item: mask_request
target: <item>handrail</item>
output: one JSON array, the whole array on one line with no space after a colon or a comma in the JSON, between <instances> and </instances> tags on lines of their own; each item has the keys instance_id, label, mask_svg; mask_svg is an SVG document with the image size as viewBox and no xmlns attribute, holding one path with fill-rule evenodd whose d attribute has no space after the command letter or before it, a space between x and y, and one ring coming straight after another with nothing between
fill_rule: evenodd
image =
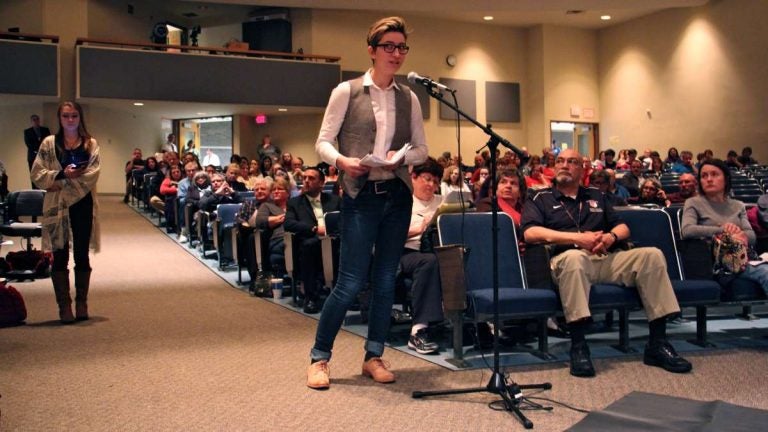
<instances>
[{"instance_id":1,"label":"handrail","mask_svg":"<svg viewBox=\"0 0 768 432\"><path fill-rule=\"evenodd\" d=\"M38 34L23 33L13 32L0 32L0 39L11 40L19 40L26 41L41 42L45 39L49 40L53 43L59 43L59 36Z\"/></svg>"},{"instance_id":2,"label":"handrail","mask_svg":"<svg viewBox=\"0 0 768 432\"><path fill-rule=\"evenodd\" d=\"M263 57L277 57L292 60L298 59L315 61L316 60L323 60L329 63L340 62L340 57L295 53L250 50L244 49L235 49L216 47L207 47L183 45L177 45L135 42L119 41L103 39L77 38L75 46L87 44L95 44L125 47L173 49L177 49L183 52L197 51L206 52L213 54L221 53Z\"/></svg>"}]
</instances>

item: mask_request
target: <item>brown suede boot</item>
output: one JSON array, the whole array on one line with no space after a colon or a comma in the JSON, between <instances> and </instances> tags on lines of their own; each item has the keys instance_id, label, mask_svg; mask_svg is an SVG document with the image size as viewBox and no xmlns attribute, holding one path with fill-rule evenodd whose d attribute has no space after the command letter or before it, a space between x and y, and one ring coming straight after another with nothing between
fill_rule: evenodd
<instances>
[{"instance_id":1,"label":"brown suede boot","mask_svg":"<svg viewBox=\"0 0 768 432\"><path fill-rule=\"evenodd\" d=\"M75 286L76 290L75 305L75 319L78 321L83 321L89 319L88 313L87 298L89 290L89 286L91 271L79 271L75 270Z\"/></svg>"},{"instance_id":2,"label":"brown suede boot","mask_svg":"<svg viewBox=\"0 0 768 432\"><path fill-rule=\"evenodd\" d=\"M69 270L63 271L55 271L51 273L51 277L53 284L56 300L59 307L59 313L61 324L72 324L75 320L71 308L71 303L69 277Z\"/></svg>"}]
</instances>

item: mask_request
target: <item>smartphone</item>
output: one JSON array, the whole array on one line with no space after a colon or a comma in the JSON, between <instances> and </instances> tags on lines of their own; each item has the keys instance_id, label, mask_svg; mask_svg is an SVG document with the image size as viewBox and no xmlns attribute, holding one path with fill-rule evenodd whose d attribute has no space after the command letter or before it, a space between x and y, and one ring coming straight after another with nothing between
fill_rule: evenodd
<instances>
[{"instance_id":1,"label":"smartphone","mask_svg":"<svg viewBox=\"0 0 768 432\"><path fill-rule=\"evenodd\" d=\"M87 167L89 162L88 160L84 160L86 161L82 161L75 163L68 165L76 169L83 169Z\"/></svg>"}]
</instances>

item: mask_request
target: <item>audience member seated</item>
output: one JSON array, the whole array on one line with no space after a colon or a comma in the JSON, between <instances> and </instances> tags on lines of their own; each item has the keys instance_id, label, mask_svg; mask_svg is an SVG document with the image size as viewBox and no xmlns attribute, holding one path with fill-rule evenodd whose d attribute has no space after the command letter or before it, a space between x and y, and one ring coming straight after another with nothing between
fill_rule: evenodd
<instances>
[{"instance_id":1,"label":"audience member seated","mask_svg":"<svg viewBox=\"0 0 768 432\"><path fill-rule=\"evenodd\" d=\"M225 181L229 184L230 188L236 192L244 192L248 190L245 184L237 180L240 173L240 165L236 163L230 163L227 167L225 175Z\"/></svg>"},{"instance_id":2,"label":"audience member seated","mask_svg":"<svg viewBox=\"0 0 768 432\"><path fill-rule=\"evenodd\" d=\"M442 203L443 197L435 194L443 174L443 169L434 158L429 157L424 164L413 167L411 178L413 189L413 200L411 220L406 243L400 261L400 277L411 278L412 310L413 323L408 344L408 348L420 354L431 354L439 352L439 346L430 332L429 324L442 322L444 318L442 307L442 291L437 256L431 250L422 250L422 237L432 222L433 216Z\"/></svg>"},{"instance_id":3,"label":"audience member seated","mask_svg":"<svg viewBox=\"0 0 768 432\"><path fill-rule=\"evenodd\" d=\"M272 183L271 177L258 177L254 184L254 199L245 200L237 217L237 221L239 225L238 238L238 256L242 258L246 267L250 277L251 285L254 285L259 270L257 264L254 238L255 232L257 211L262 204L270 199Z\"/></svg>"},{"instance_id":4,"label":"audience member seated","mask_svg":"<svg viewBox=\"0 0 768 432\"><path fill-rule=\"evenodd\" d=\"M477 179L473 181L472 185L473 189L474 201L476 202L480 199L485 197L485 195L481 194L481 189L484 183L489 175L489 169L485 167L480 167L473 175L473 180L476 176Z\"/></svg>"},{"instance_id":5,"label":"audience member seated","mask_svg":"<svg viewBox=\"0 0 768 432\"><path fill-rule=\"evenodd\" d=\"M273 175L273 167L274 163L273 159L267 156L266 156L260 160L260 169L263 176L268 177L266 176L272 177Z\"/></svg>"},{"instance_id":6,"label":"audience member seated","mask_svg":"<svg viewBox=\"0 0 768 432\"><path fill-rule=\"evenodd\" d=\"M293 176L289 175L287 171L279 164L274 164L273 178L276 180L279 178L287 179L289 186L288 192L289 194L289 198L295 197L299 195L300 191L296 182Z\"/></svg>"},{"instance_id":7,"label":"audience member seated","mask_svg":"<svg viewBox=\"0 0 768 432\"><path fill-rule=\"evenodd\" d=\"M258 159L253 159L248 162L247 169L247 175L242 174L245 172L242 163L241 166L241 177L238 178L238 181L243 182L248 190L253 190L258 180L264 177L261 172L261 165Z\"/></svg>"},{"instance_id":8,"label":"audience member seated","mask_svg":"<svg viewBox=\"0 0 768 432\"><path fill-rule=\"evenodd\" d=\"M611 169L615 170L617 166L617 163L615 159L614 161L615 155L615 151L612 149L607 149L604 153L603 169Z\"/></svg>"},{"instance_id":9,"label":"audience member seated","mask_svg":"<svg viewBox=\"0 0 768 432\"><path fill-rule=\"evenodd\" d=\"M337 182L338 180L338 169L333 165L329 165L327 169L326 182Z\"/></svg>"},{"instance_id":10,"label":"audience member seated","mask_svg":"<svg viewBox=\"0 0 768 432\"><path fill-rule=\"evenodd\" d=\"M679 154L677 148L673 147L668 148L668 155L664 162L668 167L670 167L677 163L681 161L680 155Z\"/></svg>"},{"instance_id":11,"label":"audience member seated","mask_svg":"<svg viewBox=\"0 0 768 432\"><path fill-rule=\"evenodd\" d=\"M528 188L535 189L539 189L551 187L552 185L551 179L544 175L544 167L539 164L534 162L534 158L537 156L533 156L531 161L530 172L529 176L525 176L525 183Z\"/></svg>"},{"instance_id":12,"label":"audience member seated","mask_svg":"<svg viewBox=\"0 0 768 432\"><path fill-rule=\"evenodd\" d=\"M440 185L440 193L443 197L447 196L451 192L471 192L468 186L461 177L459 167L455 165L449 165L444 171Z\"/></svg>"},{"instance_id":13,"label":"audience member seated","mask_svg":"<svg viewBox=\"0 0 768 432\"><path fill-rule=\"evenodd\" d=\"M176 214L177 220L177 226L180 227L180 231L179 241L183 243L187 242L189 234L184 223L184 211L187 200L188 193L191 187L193 187L195 174L201 171L201 168L199 164L196 160L192 160L185 163L184 170L186 177L179 182L176 197L177 195L178 206Z\"/></svg>"},{"instance_id":14,"label":"audience member seated","mask_svg":"<svg viewBox=\"0 0 768 432\"><path fill-rule=\"evenodd\" d=\"M201 197L198 205L201 210L209 213L215 211L216 207L220 204L240 203L241 199L234 189L226 182L224 176L220 173L215 173L211 178L211 188L205 191Z\"/></svg>"},{"instance_id":15,"label":"audience member seated","mask_svg":"<svg viewBox=\"0 0 768 432\"><path fill-rule=\"evenodd\" d=\"M627 189L631 197L639 197L639 188L643 178L642 174L643 170L643 163L635 158L630 164L630 172L624 174L624 176L618 180L618 183Z\"/></svg>"},{"instance_id":16,"label":"audience member seated","mask_svg":"<svg viewBox=\"0 0 768 432\"><path fill-rule=\"evenodd\" d=\"M647 177L652 177L660 179L664 171L664 164L660 157L655 153L650 158L650 164L648 170L646 174Z\"/></svg>"},{"instance_id":17,"label":"audience member seated","mask_svg":"<svg viewBox=\"0 0 768 432\"><path fill-rule=\"evenodd\" d=\"M608 168L604 170L595 170L590 175L590 187L596 188L606 196L606 201L613 206L627 206L627 200L615 192L610 190L611 184L611 175Z\"/></svg>"},{"instance_id":18,"label":"audience member seated","mask_svg":"<svg viewBox=\"0 0 768 432\"><path fill-rule=\"evenodd\" d=\"M305 313L313 314L320 312L320 296L322 289L323 263L320 237L326 234L324 214L333 211L340 210L340 197L322 192L325 179L324 175L317 167L310 167L303 171L303 192L300 196L292 198L287 202L287 208L285 218L285 230L295 234L294 243L297 247L298 263L297 267L301 278L305 298L303 309Z\"/></svg>"},{"instance_id":19,"label":"audience member seated","mask_svg":"<svg viewBox=\"0 0 768 432\"><path fill-rule=\"evenodd\" d=\"M135 148L132 153L131 159L127 162L125 167L126 183L126 189L125 194L123 200L124 203L128 203L129 199L129 196L131 192L132 178L133 171L140 170L144 168L145 163L142 157L142 150L139 148Z\"/></svg>"},{"instance_id":20,"label":"audience member seated","mask_svg":"<svg viewBox=\"0 0 768 432\"><path fill-rule=\"evenodd\" d=\"M689 151L685 150L680 153L680 158L678 162L672 165L670 171L681 174L684 173L688 173L696 175L696 169L692 162L693 154Z\"/></svg>"},{"instance_id":21,"label":"audience member seated","mask_svg":"<svg viewBox=\"0 0 768 432\"><path fill-rule=\"evenodd\" d=\"M290 165L291 169L291 174L293 178L296 183L300 183L303 179L303 175L304 163L302 158L298 157L293 157Z\"/></svg>"},{"instance_id":22,"label":"audience member seated","mask_svg":"<svg viewBox=\"0 0 768 432\"><path fill-rule=\"evenodd\" d=\"M703 162L698 175L699 191L700 195L689 199L685 202L681 224L681 234L684 239L699 238L710 239L717 234L726 233L730 234L733 239L742 243L749 248L753 248L756 241L755 233L748 220L745 206L743 202L729 198L731 176L729 168L723 161L716 159ZM768 294L768 263L764 262L758 265L747 264L746 269L735 277L754 281L760 284Z\"/></svg>"},{"instance_id":23,"label":"audience member seated","mask_svg":"<svg viewBox=\"0 0 768 432\"><path fill-rule=\"evenodd\" d=\"M655 205L659 207L667 207L671 204L666 195L659 180L651 177L652 178L647 178L641 183L640 194L636 197L631 197L626 201L631 205Z\"/></svg>"},{"instance_id":24,"label":"audience member seated","mask_svg":"<svg viewBox=\"0 0 768 432\"><path fill-rule=\"evenodd\" d=\"M184 179L180 166L176 165L171 167L168 174L162 182L159 191L161 196L153 196L150 200L150 204L159 212L165 215L167 232L172 233L176 233L176 222L175 201L178 190L178 184Z\"/></svg>"},{"instance_id":25,"label":"audience member seated","mask_svg":"<svg viewBox=\"0 0 768 432\"><path fill-rule=\"evenodd\" d=\"M610 176L610 182L608 190L615 195L625 200L630 197L629 191L623 186L616 181L616 174L614 170L610 169L606 169L605 172Z\"/></svg>"},{"instance_id":26,"label":"audience member seated","mask_svg":"<svg viewBox=\"0 0 768 432\"><path fill-rule=\"evenodd\" d=\"M668 194L667 197L671 204L677 204L684 203L687 199L697 195L697 181L695 175L688 173L684 173L679 176L679 191Z\"/></svg>"},{"instance_id":27,"label":"audience member seated","mask_svg":"<svg viewBox=\"0 0 768 432\"><path fill-rule=\"evenodd\" d=\"M514 221L517 227L520 225L523 205L527 191L527 187L520 171L514 168L501 170L497 173L496 188L498 209L509 215ZM476 206L477 211L482 212L487 212L491 211L491 197L489 196L479 201Z\"/></svg>"},{"instance_id":28,"label":"audience member seated","mask_svg":"<svg viewBox=\"0 0 768 432\"><path fill-rule=\"evenodd\" d=\"M281 277L285 274L284 245L284 226L290 183L286 178L275 178L272 188L272 201L265 202L260 205L256 217L255 222L257 227L265 232L270 239L269 244L269 255L268 259L264 258L264 261L269 263L269 267L265 266L274 276Z\"/></svg>"},{"instance_id":29,"label":"audience member seated","mask_svg":"<svg viewBox=\"0 0 768 432\"><path fill-rule=\"evenodd\" d=\"M689 372L692 368L690 363L678 355L666 338L666 317L680 311L666 268L666 260L660 250L647 247L623 250L619 247L631 237L629 230L602 193L595 189L580 186L579 182L583 174L582 158L576 150L566 149L559 154L556 161L557 174L555 187L531 193L523 209L522 228L526 243L544 243L553 245L551 266L553 279L557 283L566 320L571 334L570 373L578 377L590 377L596 375L585 336L591 314L588 301L591 285L595 283L610 283L638 289L649 323L650 337L644 351L644 363L678 373Z\"/></svg>"},{"instance_id":30,"label":"audience member seated","mask_svg":"<svg viewBox=\"0 0 768 432\"><path fill-rule=\"evenodd\" d=\"M742 149L741 155L738 159L738 162L745 166L752 165L756 165L759 163L752 156L752 148L749 146L747 146Z\"/></svg>"},{"instance_id":31,"label":"audience member seated","mask_svg":"<svg viewBox=\"0 0 768 432\"><path fill-rule=\"evenodd\" d=\"M738 161L738 154L733 150L729 150L727 154L727 158L725 162L726 166L733 169L741 169L743 165Z\"/></svg>"}]
</instances>

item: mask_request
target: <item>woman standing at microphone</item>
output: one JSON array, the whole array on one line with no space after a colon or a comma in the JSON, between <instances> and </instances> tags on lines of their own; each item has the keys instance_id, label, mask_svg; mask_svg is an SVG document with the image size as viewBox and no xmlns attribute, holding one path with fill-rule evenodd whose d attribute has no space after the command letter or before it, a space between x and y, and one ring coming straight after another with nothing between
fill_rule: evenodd
<instances>
[{"instance_id":1,"label":"woman standing at microphone","mask_svg":"<svg viewBox=\"0 0 768 432\"><path fill-rule=\"evenodd\" d=\"M417 97L406 87L396 83L393 78L404 62L410 48L406 43L409 30L401 17L389 17L378 20L370 27L367 38L367 51L373 66L361 77L340 84L332 91L316 145L316 150L323 161L337 167L340 172L339 181L344 191L341 207L341 244L338 280L322 310L311 355L307 386L316 389L327 389L330 385L330 370L328 365L334 341L348 309L355 300L359 291L370 281L372 294L369 312L369 326L362 373L380 383L394 383L395 377L381 357L389 327L397 267L408 233L412 203L412 187L407 165L421 164L428 156L421 112ZM368 153L390 161L396 151L408 143L412 146L403 159L384 167L361 166L360 160Z\"/></svg>"}]
</instances>

